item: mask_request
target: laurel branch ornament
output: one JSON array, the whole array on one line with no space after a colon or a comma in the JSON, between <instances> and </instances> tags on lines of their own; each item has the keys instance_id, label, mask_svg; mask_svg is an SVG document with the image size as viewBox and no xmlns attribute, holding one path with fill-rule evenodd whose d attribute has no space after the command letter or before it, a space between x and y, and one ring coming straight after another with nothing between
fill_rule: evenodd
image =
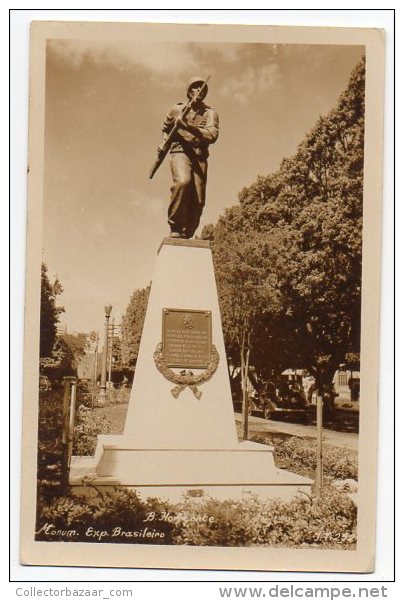
<instances>
[{"instance_id":1,"label":"laurel branch ornament","mask_svg":"<svg viewBox=\"0 0 404 601\"><path fill-rule=\"evenodd\" d=\"M202 397L202 393L196 386L202 384L210 379L216 371L219 363L219 355L215 345L211 344L211 359L207 368L204 372L194 375L192 371L188 370L178 374L168 367L163 357L162 346L161 341L157 346L153 355L155 364L158 370L166 379L175 384L177 384L171 391L171 393L174 398L179 398L178 397L182 391L189 387L198 400Z\"/></svg>"}]
</instances>

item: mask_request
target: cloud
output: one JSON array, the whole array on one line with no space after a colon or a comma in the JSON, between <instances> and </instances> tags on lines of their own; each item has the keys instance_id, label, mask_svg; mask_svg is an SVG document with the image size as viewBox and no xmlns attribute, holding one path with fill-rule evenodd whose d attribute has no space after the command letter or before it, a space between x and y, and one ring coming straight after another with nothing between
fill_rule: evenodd
<instances>
[{"instance_id":1,"label":"cloud","mask_svg":"<svg viewBox=\"0 0 404 601\"><path fill-rule=\"evenodd\" d=\"M198 64L190 43L173 43L124 41L94 40L49 40L47 50L51 59L75 69L82 67L86 63L94 64L100 67L109 65L120 70L127 70L137 66L150 71L154 74L168 78L174 75L189 72L196 68Z\"/></svg>"},{"instance_id":2,"label":"cloud","mask_svg":"<svg viewBox=\"0 0 404 601\"><path fill-rule=\"evenodd\" d=\"M281 81L280 68L276 63L271 63L261 67L254 68L250 66L239 76L228 81L221 87L220 95L226 97L231 97L241 104L246 104L251 96L255 94L262 94L279 87Z\"/></svg>"},{"instance_id":3,"label":"cloud","mask_svg":"<svg viewBox=\"0 0 404 601\"><path fill-rule=\"evenodd\" d=\"M222 63L231 64L239 61L246 52L246 48L249 47L243 44L224 42L208 42L206 43L192 43L190 47L195 55L201 63L210 63L212 67L219 62Z\"/></svg>"},{"instance_id":4,"label":"cloud","mask_svg":"<svg viewBox=\"0 0 404 601\"><path fill-rule=\"evenodd\" d=\"M229 43L162 42L123 40L85 40L55 39L48 41L47 49L49 58L54 61L65 65L75 70L86 64L94 64L100 67L108 65L122 71L140 67L159 77L163 82L168 81L172 84L176 82L175 77L188 76L194 72L198 73L203 68L212 68L218 63L233 64L238 61L246 49L245 45Z\"/></svg>"}]
</instances>

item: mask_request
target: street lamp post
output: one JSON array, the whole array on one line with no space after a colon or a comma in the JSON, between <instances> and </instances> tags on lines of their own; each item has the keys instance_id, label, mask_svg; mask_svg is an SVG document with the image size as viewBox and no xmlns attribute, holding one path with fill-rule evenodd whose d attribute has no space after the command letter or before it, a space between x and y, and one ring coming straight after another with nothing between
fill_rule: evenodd
<instances>
[{"instance_id":1,"label":"street lamp post","mask_svg":"<svg viewBox=\"0 0 404 601\"><path fill-rule=\"evenodd\" d=\"M93 380L93 385L95 388L97 384L98 366L98 351L99 335L97 331L96 335L96 339L94 345L94 359Z\"/></svg>"},{"instance_id":2,"label":"street lamp post","mask_svg":"<svg viewBox=\"0 0 404 601\"><path fill-rule=\"evenodd\" d=\"M316 496L319 500L321 497L323 485L323 391L318 391L317 396L317 411L316 415L317 419L317 456L316 467L315 490Z\"/></svg>"},{"instance_id":3,"label":"street lamp post","mask_svg":"<svg viewBox=\"0 0 404 601\"><path fill-rule=\"evenodd\" d=\"M101 380L100 392L98 400L99 405L104 405L106 397L106 376L107 368L108 346L109 318L112 310L112 306L110 304L104 307L105 313L105 324L104 345L102 357L102 361Z\"/></svg>"},{"instance_id":4,"label":"street lamp post","mask_svg":"<svg viewBox=\"0 0 404 601\"><path fill-rule=\"evenodd\" d=\"M109 348L108 367L108 379L107 384L108 388L112 388L112 374L113 352L114 337L115 329L115 322L113 318L111 328L111 331Z\"/></svg>"}]
</instances>

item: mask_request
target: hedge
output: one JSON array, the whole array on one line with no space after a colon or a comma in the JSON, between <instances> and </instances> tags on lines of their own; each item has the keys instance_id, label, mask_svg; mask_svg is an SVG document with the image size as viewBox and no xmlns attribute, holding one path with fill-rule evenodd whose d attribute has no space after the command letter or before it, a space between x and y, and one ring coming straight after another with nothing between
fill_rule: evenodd
<instances>
[{"instance_id":1,"label":"hedge","mask_svg":"<svg viewBox=\"0 0 404 601\"><path fill-rule=\"evenodd\" d=\"M102 491L90 486L87 494L55 498L51 504L40 511L37 524L37 540L68 540L92 542L145 543L210 546L271 546L336 548L343 549L352 548L356 542L356 506L348 496L331 487L324 490L321 500L312 499L307 494L300 494L290 500L272 499L262 501L254 497L238 500L219 501L211 498L187 499L181 504L174 505L155 499L142 502L134 491L119 488L109 491ZM104 533L102 537L92 536L93 532ZM149 534L142 536L146 529ZM150 539L153 532L158 534Z\"/></svg>"},{"instance_id":2,"label":"hedge","mask_svg":"<svg viewBox=\"0 0 404 601\"><path fill-rule=\"evenodd\" d=\"M317 456L316 441L312 439L303 439L293 436L286 439L276 441L274 445L274 455L276 464L282 463L278 460L286 460L288 465L281 465L278 467L284 467L305 475L312 475L316 468ZM354 450L323 445L323 472L325 476L333 480L353 479L358 481L358 461L357 454ZM268 444L268 439L261 436L254 436L253 440L260 443Z\"/></svg>"}]
</instances>

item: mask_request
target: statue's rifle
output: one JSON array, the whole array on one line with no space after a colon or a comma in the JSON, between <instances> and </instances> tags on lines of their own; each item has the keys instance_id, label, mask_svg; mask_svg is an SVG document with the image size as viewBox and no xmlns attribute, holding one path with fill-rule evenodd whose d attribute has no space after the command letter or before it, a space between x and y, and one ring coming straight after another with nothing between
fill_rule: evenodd
<instances>
[{"instance_id":1,"label":"statue's rifle","mask_svg":"<svg viewBox=\"0 0 404 601\"><path fill-rule=\"evenodd\" d=\"M211 76L209 75L204 82L199 91L190 98L175 121L171 130L163 145L158 152L158 156L151 169L149 175L149 179L151 179L162 163L166 156L172 144L180 126L178 121L185 119L191 109L193 104L204 94L208 82Z\"/></svg>"}]
</instances>

